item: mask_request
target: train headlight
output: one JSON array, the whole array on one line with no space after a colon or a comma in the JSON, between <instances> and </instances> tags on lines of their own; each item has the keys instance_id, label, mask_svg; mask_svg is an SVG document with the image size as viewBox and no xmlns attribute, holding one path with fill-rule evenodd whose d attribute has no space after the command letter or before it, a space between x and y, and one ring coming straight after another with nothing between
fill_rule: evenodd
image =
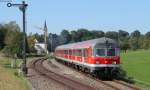
<instances>
[{"instance_id":1,"label":"train headlight","mask_svg":"<svg viewBox=\"0 0 150 90\"><path fill-rule=\"evenodd\" d=\"M109 63L107 62L109 61L105 60L105 64Z\"/></svg>"},{"instance_id":2,"label":"train headlight","mask_svg":"<svg viewBox=\"0 0 150 90\"><path fill-rule=\"evenodd\" d=\"M96 64L100 64L100 62L98 61L96 61Z\"/></svg>"},{"instance_id":3,"label":"train headlight","mask_svg":"<svg viewBox=\"0 0 150 90\"><path fill-rule=\"evenodd\" d=\"M112 64L117 64L116 61L112 61Z\"/></svg>"}]
</instances>

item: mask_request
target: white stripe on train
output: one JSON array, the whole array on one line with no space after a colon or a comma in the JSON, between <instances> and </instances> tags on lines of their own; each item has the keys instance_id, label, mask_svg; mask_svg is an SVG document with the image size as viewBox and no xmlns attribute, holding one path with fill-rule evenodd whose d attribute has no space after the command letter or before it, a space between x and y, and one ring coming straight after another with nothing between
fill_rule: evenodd
<instances>
[{"instance_id":1,"label":"white stripe on train","mask_svg":"<svg viewBox=\"0 0 150 90\"><path fill-rule=\"evenodd\" d=\"M89 64L82 62L72 60L60 57L56 57L56 58L61 59L65 61L69 62L73 63L71 62L76 63L82 65L88 66L91 67L120 67L120 65L118 63L117 65L113 64Z\"/></svg>"}]
</instances>

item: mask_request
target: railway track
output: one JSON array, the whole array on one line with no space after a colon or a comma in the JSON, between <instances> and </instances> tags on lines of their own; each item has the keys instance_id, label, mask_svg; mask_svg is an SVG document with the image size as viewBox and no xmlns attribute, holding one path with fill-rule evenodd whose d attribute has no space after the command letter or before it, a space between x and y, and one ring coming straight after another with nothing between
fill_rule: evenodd
<instances>
[{"instance_id":1,"label":"railway track","mask_svg":"<svg viewBox=\"0 0 150 90\"><path fill-rule=\"evenodd\" d=\"M113 80L113 82L115 82L129 87L135 90L139 90L141 89L133 85L126 83L122 81L117 80Z\"/></svg>"},{"instance_id":2,"label":"railway track","mask_svg":"<svg viewBox=\"0 0 150 90\"><path fill-rule=\"evenodd\" d=\"M67 65L64 64L64 63L58 62L68 67L73 70L77 71L78 72L87 77L92 78L92 79L97 81L109 87L110 87L115 90L141 90L141 89L131 84L129 84L125 82L119 80L105 81L91 75L82 71L80 71L76 69L73 67L70 68L71 67Z\"/></svg>"},{"instance_id":3,"label":"railway track","mask_svg":"<svg viewBox=\"0 0 150 90\"><path fill-rule=\"evenodd\" d=\"M32 62L31 63L30 67L32 68L41 75L49 79L51 79L69 88L69 90L93 90L95 89L91 87L82 83L75 81L71 79L65 77L49 70L43 67L43 61L47 59L43 58L40 58L42 59L35 60Z\"/></svg>"},{"instance_id":4,"label":"railway track","mask_svg":"<svg viewBox=\"0 0 150 90\"><path fill-rule=\"evenodd\" d=\"M141 89L137 87L119 80L105 81L104 80L101 80L99 78L93 77L92 76L88 75L88 77L89 77L95 80L109 86L109 87L111 87L117 90L122 90L123 89L123 90L140 90ZM85 75L85 74L84 74ZM87 75L86 76L87 76Z\"/></svg>"}]
</instances>

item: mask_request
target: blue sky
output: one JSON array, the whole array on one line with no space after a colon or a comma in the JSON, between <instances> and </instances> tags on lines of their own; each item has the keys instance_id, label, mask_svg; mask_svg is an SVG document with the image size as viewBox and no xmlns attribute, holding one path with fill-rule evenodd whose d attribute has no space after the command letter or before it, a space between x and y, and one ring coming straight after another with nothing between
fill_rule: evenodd
<instances>
[{"instance_id":1,"label":"blue sky","mask_svg":"<svg viewBox=\"0 0 150 90\"><path fill-rule=\"evenodd\" d=\"M104 32L111 31L117 31L120 29L130 32L130 33L135 30L139 30L143 33L145 33L150 30L150 0L26 0L26 1L29 5L27 11L27 33L31 32L36 33L36 32L41 33L43 32L35 28L35 26L42 27L46 18L49 32L55 33L59 34L63 29L74 30L76 30L80 28L86 28L92 30L103 30ZM8 8L5 3L1 3L0 1L0 23L6 23L10 21L16 21L21 27L22 25L22 15L18 8L12 7L13 8ZM13 0L13 3L21 3L21 0Z\"/></svg>"}]
</instances>

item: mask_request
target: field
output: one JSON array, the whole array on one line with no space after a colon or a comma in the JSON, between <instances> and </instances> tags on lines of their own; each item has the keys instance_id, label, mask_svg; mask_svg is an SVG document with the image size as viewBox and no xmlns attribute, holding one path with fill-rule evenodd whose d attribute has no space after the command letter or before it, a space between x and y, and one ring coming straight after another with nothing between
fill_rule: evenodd
<instances>
[{"instance_id":1,"label":"field","mask_svg":"<svg viewBox=\"0 0 150 90\"><path fill-rule=\"evenodd\" d=\"M0 55L0 90L30 90L30 88L29 88L27 83L25 79L21 76L18 76L17 73L17 69L14 69L10 68L10 60L11 62L10 58L6 58ZM17 63L20 63L19 59L18 61L17 59Z\"/></svg>"},{"instance_id":2,"label":"field","mask_svg":"<svg viewBox=\"0 0 150 90\"><path fill-rule=\"evenodd\" d=\"M136 82L136 84L141 86L148 87L150 88L150 50L141 50L137 51L129 51L126 53L121 53L121 64L123 68L127 73L127 74L129 77L133 77Z\"/></svg>"},{"instance_id":3,"label":"field","mask_svg":"<svg viewBox=\"0 0 150 90\"><path fill-rule=\"evenodd\" d=\"M146 87L150 89L150 50L139 50L137 51L127 51L127 53L121 53L121 64L123 68L127 73L127 74L129 77L133 77L136 83L134 83L142 87ZM10 61L12 61L8 58L2 57L0 54L0 73L1 71L0 78L0 90L30 90L25 79L23 77L19 76L16 74L17 70L18 69L14 69L10 68ZM18 63L20 63L19 59L17 62Z\"/></svg>"}]
</instances>

